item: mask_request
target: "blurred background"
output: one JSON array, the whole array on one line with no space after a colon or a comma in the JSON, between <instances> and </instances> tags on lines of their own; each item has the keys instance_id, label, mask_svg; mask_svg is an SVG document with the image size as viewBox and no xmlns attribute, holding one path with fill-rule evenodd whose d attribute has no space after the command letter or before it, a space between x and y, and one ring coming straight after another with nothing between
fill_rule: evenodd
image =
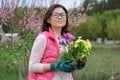
<instances>
[{"instance_id":1,"label":"blurred background","mask_svg":"<svg viewBox=\"0 0 120 80\"><path fill-rule=\"evenodd\" d=\"M92 48L91 55L88 56L87 60L88 60L86 65L84 69L82 70L76 71L74 72L75 76L75 80L116 80L120 80L120 76L116 78L116 76L120 75L120 60L119 61L120 53L120 5L120 0L0 0L0 79L3 80L27 80L28 64L31 49L33 42L35 38L41 30L42 21L45 13L50 6L57 3L62 5L65 6L68 11L69 25L69 29L71 33L77 37L80 36L84 39L89 39L92 43Z\"/></svg>"}]
</instances>

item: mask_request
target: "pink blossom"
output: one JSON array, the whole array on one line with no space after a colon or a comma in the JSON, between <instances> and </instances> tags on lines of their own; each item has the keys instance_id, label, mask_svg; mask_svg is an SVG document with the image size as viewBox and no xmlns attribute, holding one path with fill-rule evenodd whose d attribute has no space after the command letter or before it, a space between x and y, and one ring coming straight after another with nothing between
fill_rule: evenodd
<instances>
[{"instance_id":1,"label":"pink blossom","mask_svg":"<svg viewBox=\"0 0 120 80\"><path fill-rule=\"evenodd\" d=\"M83 8L83 4L80 4L77 8L77 10L78 12L83 10L84 6Z\"/></svg>"},{"instance_id":2,"label":"pink blossom","mask_svg":"<svg viewBox=\"0 0 120 80\"><path fill-rule=\"evenodd\" d=\"M21 20L20 19L19 24L22 24L24 22Z\"/></svg>"},{"instance_id":3,"label":"pink blossom","mask_svg":"<svg viewBox=\"0 0 120 80\"><path fill-rule=\"evenodd\" d=\"M54 3L54 0L50 0L50 5L51 7Z\"/></svg>"},{"instance_id":4,"label":"pink blossom","mask_svg":"<svg viewBox=\"0 0 120 80\"><path fill-rule=\"evenodd\" d=\"M21 1L17 0L17 6L18 4L18 3Z\"/></svg>"},{"instance_id":5,"label":"pink blossom","mask_svg":"<svg viewBox=\"0 0 120 80\"><path fill-rule=\"evenodd\" d=\"M10 9L12 16L14 13L14 11L16 7L15 0L12 0L11 3L11 11Z\"/></svg>"},{"instance_id":6,"label":"pink blossom","mask_svg":"<svg viewBox=\"0 0 120 80\"><path fill-rule=\"evenodd\" d=\"M92 5L90 4L88 4L87 8L84 8L83 4L80 4L76 9L75 6L76 2L72 5L74 5L74 7L70 9L69 9L68 13L69 17L69 21L68 19L70 25L74 27L77 27L82 23L86 22L86 17L85 19L87 11L90 11L92 9Z\"/></svg>"},{"instance_id":7,"label":"pink blossom","mask_svg":"<svg viewBox=\"0 0 120 80\"><path fill-rule=\"evenodd\" d=\"M4 1L2 0L1 3L2 1L1 8L4 8L5 4L4 6Z\"/></svg>"},{"instance_id":8,"label":"pink blossom","mask_svg":"<svg viewBox=\"0 0 120 80\"><path fill-rule=\"evenodd\" d=\"M69 8L68 14L72 14L72 13L74 9L75 8L71 8L70 10Z\"/></svg>"},{"instance_id":9,"label":"pink blossom","mask_svg":"<svg viewBox=\"0 0 120 80\"><path fill-rule=\"evenodd\" d=\"M93 8L93 6L89 3L87 6L86 11L92 10Z\"/></svg>"},{"instance_id":10,"label":"pink blossom","mask_svg":"<svg viewBox=\"0 0 120 80\"><path fill-rule=\"evenodd\" d=\"M6 2L2 0L2 2L0 10L0 20L1 24L3 24L7 25L7 23L6 23L8 19L8 17L7 19L8 13L9 12L5 7L7 6Z\"/></svg>"},{"instance_id":11,"label":"pink blossom","mask_svg":"<svg viewBox=\"0 0 120 80\"><path fill-rule=\"evenodd\" d=\"M73 24L73 22L71 18L68 19L69 24Z\"/></svg>"},{"instance_id":12,"label":"pink blossom","mask_svg":"<svg viewBox=\"0 0 120 80\"><path fill-rule=\"evenodd\" d=\"M81 23L86 22L86 18L80 18L78 21L78 23Z\"/></svg>"},{"instance_id":13,"label":"pink blossom","mask_svg":"<svg viewBox=\"0 0 120 80\"><path fill-rule=\"evenodd\" d=\"M27 29L38 30L36 29L42 25L39 23L42 23L42 20L38 17L37 17L36 13L37 15L37 11L33 8L27 8L27 11L24 12L24 18L22 19L23 23L18 25L22 28L25 28L22 30Z\"/></svg>"}]
</instances>

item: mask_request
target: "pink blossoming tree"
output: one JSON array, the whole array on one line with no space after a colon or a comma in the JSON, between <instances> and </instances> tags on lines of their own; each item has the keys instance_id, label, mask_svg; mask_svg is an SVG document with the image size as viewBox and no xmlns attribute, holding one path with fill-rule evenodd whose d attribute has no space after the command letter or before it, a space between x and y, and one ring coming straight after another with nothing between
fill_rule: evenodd
<instances>
[{"instance_id":1,"label":"pink blossoming tree","mask_svg":"<svg viewBox=\"0 0 120 80\"><path fill-rule=\"evenodd\" d=\"M82 5L84 4L79 3L81 4L77 7L75 7L76 3L76 1L75 1L73 6L70 10L69 8L68 14L69 20L69 25L73 27L77 27L81 24L80 23L86 22L86 18L84 17L86 17L86 13L92 9L93 8L91 4L88 4L86 8Z\"/></svg>"}]
</instances>

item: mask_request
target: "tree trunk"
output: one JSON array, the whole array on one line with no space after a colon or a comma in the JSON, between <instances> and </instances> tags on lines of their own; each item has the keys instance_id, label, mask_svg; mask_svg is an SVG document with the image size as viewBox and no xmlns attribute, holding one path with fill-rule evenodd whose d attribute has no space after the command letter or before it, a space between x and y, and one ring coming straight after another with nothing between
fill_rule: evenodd
<instances>
[{"instance_id":1,"label":"tree trunk","mask_svg":"<svg viewBox=\"0 0 120 80\"><path fill-rule=\"evenodd\" d=\"M22 80L23 80L22 75L20 62L18 59L18 67L19 79Z\"/></svg>"}]
</instances>

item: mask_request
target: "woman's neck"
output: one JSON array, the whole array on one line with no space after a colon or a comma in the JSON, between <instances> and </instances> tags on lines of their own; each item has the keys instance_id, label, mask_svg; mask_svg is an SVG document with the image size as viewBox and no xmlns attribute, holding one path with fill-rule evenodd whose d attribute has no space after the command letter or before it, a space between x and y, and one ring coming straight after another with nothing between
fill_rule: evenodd
<instances>
[{"instance_id":1,"label":"woman's neck","mask_svg":"<svg viewBox=\"0 0 120 80\"><path fill-rule=\"evenodd\" d=\"M61 28L52 28L54 33L55 37L57 37L61 36Z\"/></svg>"}]
</instances>

